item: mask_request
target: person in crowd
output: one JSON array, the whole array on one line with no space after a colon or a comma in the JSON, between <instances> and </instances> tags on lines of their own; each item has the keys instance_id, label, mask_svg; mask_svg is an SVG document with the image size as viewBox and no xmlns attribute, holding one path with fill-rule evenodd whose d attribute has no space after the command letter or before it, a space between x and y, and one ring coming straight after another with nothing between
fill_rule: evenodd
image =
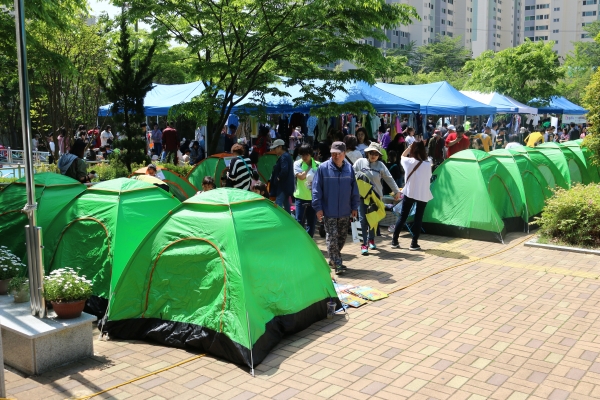
<instances>
[{"instance_id":1,"label":"person in crowd","mask_svg":"<svg viewBox=\"0 0 600 400\"><path fill-rule=\"evenodd\" d=\"M230 163L227 174L227 185L225 186L244 190L250 190L251 186L252 174L251 162L249 158L244 158L244 149L242 145L236 143L232 146L231 151L235 157Z\"/></svg>"},{"instance_id":2,"label":"person in crowd","mask_svg":"<svg viewBox=\"0 0 600 400\"><path fill-rule=\"evenodd\" d=\"M402 131L397 133L399 133L404 132L407 128L409 125L409 119L406 117L404 117L403 120L400 125L401 130Z\"/></svg>"},{"instance_id":3,"label":"person in crowd","mask_svg":"<svg viewBox=\"0 0 600 400\"><path fill-rule=\"evenodd\" d=\"M177 130L173 127L173 123L167 121L167 127L163 130L162 135L162 141L164 152L166 152L166 157L162 160L165 162L171 162L177 166L178 163L177 153L179 145L178 134Z\"/></svg>"},{"instance_id":4,"label":"person in crowd","mask_svg":"<svg viewBox=\"0 0 600 400\"><path fill-rule=\"evenodd\" d=\"M261 126L259 129L258 136L255 146L256 150L257 151L259 156L261 156L267 152L269 147L270 138L269 133L269 128L265 126Z\"/></svg>"},{"instance_id":5,"label":"person in crowd","mask_svg":"<svg viewBox=\"0 0 600 400\"><path fill-rule=\"evenodd\" d=\"M211 190L216 189L216 185L213 177L209 176L205 176L203 179L202 184L202 192L210 191Z\"/></svg>"},{"instance_id":6,"label":"person in crowd","mask_svg":"<svg viewBox=\"0 0 600 400\"><path fill-rule=\"evenodd\" d=\"M444 122L441 127L440 126L439 133L440 137L445 138L445 136L448 132L448 123ZM435 133L435 130L434 131Z\"/></svg>"},{"instance_id":7,"label":"person in crowd","mask_svg":"<svg viewBox=\"0 0 600 400\"><path fill-rule=\"evenodd\" d=\"M442 138L442 134L441 130L434 130L433 136L430 139L428 143L428 157L431 159L433 166L440 165L443 161L443 150L445 143L444 139Z\"/></svg>"},{"instance_id":8,"label":"person in crowd","mask_svg":"<svg viewBox=\"0 0 600 400\"><path fill-rule=\"evenodd\" d=\"M345 160L346 148L344 142L333 142L330 151L332 158L320 164L315 175L312 188L312 206L316 213L317 219L323 222L326 235L326 243L329 259L329 264L334 268L336 274L342 273L346 268L342 262L341 250L343 249L349 229L350 217L357 218L360 201L358 187L352 165Z\"/></svg>"},{"instance_id":9,"label":"person in crowd","mask_svg":"<svg viewBox=\"0 0 600 400\"><path fill-rule=\"evenodd\" d=\"M580 139L581 132L580 131L577 126L574 122L571 122L570 125L570 129L568 133L569 137L569 140L573 141L576 140Z\"/></svg>"},{"instance_id":10,"label":"person in crowd","mask_svg":"<svg viewBox=\"0 0 600 400\"><path fill-rule=\"evenodd\" d=\"M155 164L151 163L147 166L146 171L146 175L152 176L153 177L157 177L157 167Z\"/></svg>"},{"instance_id":11,"label":"person in crowd","mask_svg":"<svg viewBox=\"0 0 600 400\"><path fill-rule=\"evenodd\" d=\"M312 147L308 144L303 144L299 149L298 153L301 159L295 161L293 167L296 180L296 189L293 195L295 199L296 220L304 227L311 238L314 236L315 222L316 215L312 205L312 187L314 176L320 164L312 156Z\"/></svg>"},{"instance_id":12,"label":"person in crowd","mask_svg":"<svg viewBox=\"0 0 600 400\"><path fill-rule=\"evenodd\" d=\"M200 145L198 141L193 141L190 147L189 148L189 161L188 161L190 165L194 165L201 161L204 157L204 150Z\"/></svg>"},{"instance_id":13,"label":"person in crowd","mask_svg":"<svg viewBox=\"0 0 600 400\"><path fill-rule=\"evenodd\" d=\"M415 129L411 127L408 127L406 131L406 135L405 140L407 146L411 145L416 140L415 135Z\"/></svg>"},{"instance_id":14,"label":"person in crowd","mask_svg":"<svg viewBox=\"0 0 600 400\"><path fill-rule=\"evenodd\" d=\"M50 156L49 154L48 162L49 164L53 164L55 159L55 155L56 147L54 141L53 135L51 133L47 136L47 140L49 148Z\"/></svg>"},{"instance_id":15,"label":"person in crowd","mask_svg":"<svg viewBox=\"0 0 600 400\"><path fill-rule=\"evenodd\" d=\"M282 139L276 139L270 149L277 155L278 159L275 165L271 176L270 187L271 196L276 198L275 203L290 213L291 209L289 198L294 193L294 180L293 161L291 155L284 149L285 143Z\"/></svg>"},{"instance_id":16,"label":"person in crowd","mask_svg":"<svg viewBox=\"0 0 600 400\"><path fill-rule=\"evenodd\" d=\"M398 159L398 154L393 150L388 152L388 161L389 162L385 163L386 167L399 188L403 187L404 183L403 180L404 176L404 172L399 164ZM393 192L392 188L383 179L382 183L383 193L389 193Z\"/></svg>"},{"instance_id":17,"label":"person in crowd","mask_svg":"<svg viewBox=\"0 0 600 400\"><path fill-rule=\"evenodd\" d=\"M384 134L382 135L380 143L381 143L381 147L387 151L392 140L391 136L391 132L390 128L387 128Z\"/></svg>"},{"instance_id":18,"label":"person in crowd","mask_svg":"<svg viewBox=\"0 0 600 400\"><path fill-rule=\"evenodd\" d=\"M357 144L356 149L360 151L363 157L364 157L364 150L369 146L370 142L368 138L367 137L367 130L363 127L359 127L356 131Z\"/></svg>"},{"instance_id":19,"label":"person in crowd","mask_svg":"<svg viewBox=\"0 0 600 400\"><path fill-rule=\"evenodd\" d=\"M471 141L471 147L469 148L477 150L485 151L483 143L481 139L473 137Z\"/></svg>"},{"instance_id":20,"label":"person in crowd","mask_svg":"<svg viewBox=\"0 0 600 400\"><path fill-rule=\"evenodd\" d=\"M252 191L266 198L267 199L269 199L269 194L267 190L267 186L262 182L258 182L252 186Z\"/></svg>"},{"instance_id":21,"label":"person in crowd","mask_svg":"<svg viewBox=\"0 0 600 400\"><path fill-rule=\"evenodd\" d=\"M151 131L150 138L153 146L152 150L152 154L157 155L160 159L162 156L162 143L163 133L160 129L158 123L154 124L153 130Z\"/></svg>"},{"instance_id":22,"label":"person in crowd","mask_svg":"<svg viewBox=\"0 0 600 400\"><path fill-rule=\"evenodd\" d=\"M186 138L183 138L179 145L179 150L181 154L186 154L191 145L191 143L190 139Z\"/></svg>"},{"instance_id":23,"label":"person in crowd","mask_svg":"<svg viewBox=\"0 0 600 400\"><path fill-rule=\"evenodd\" d=\"M527 147L531 147L532 148L542 143L544 143L544 128L540 128L538 131L530 133L524 140L524 143L525 141Z\"/></svg>"},{"instance_id":24,"label":"person in crowd","mask_svg":"<svg viewBox=\"0 0 600 400\"><path fill-rule=\"evenodd\" d=\"M77 139L69 152L62 155L58 162L58 167L62 175L68 176L82 183L89 183L95 176L93 170L88 175L86 162L83 160L86 147L86 143L82 139Z\"/></svg>"},{"instance_id":25,"label":"person in crowd","mask_svg":"<svg viewBox=\"0 0 600 400\"><path fill-rule=\"evenodd\" d=\"M301 140L303 136L301 133L301 127L295 127L297 128L293 129L290 135L289 140L289 151L294 152L296 148L298 143L300 143Z\"/></svg>"},{"instance_id":26,"label":"person in crowd","mask_svg":"<svg viewBox=\"0 0 600 400\"><path fill-rule=\"evenodd\" d=\"M236 141L236 137L237 127L235 124L230 124L228 133L225 134L224 147L224 152L231 152L231 149L233 145L234 145Z\"/></svg>"},{"instance_id":27,"label":"person in crowd","mask_svg":"<svg viewBox=\"0 0 600 400\"><path fill-rule=\"evenodd\" d=\"M358 159L363 157L363 155L357 148L357 144L358 144L356 136L350 135L344 136L344 142L346 146L346 157L348 161L353 165Z\"/></svg>"},{"instance_id":28,"label":"person in crowd","mask_svg":"<svg viewBox=\"0 0 600 400\"><path fill-rule=\"evenodd\" d=\"M388 153L391 151L397 152L395 153L400 154L404 151L406 147L406 143L405 138L403 133L399 132L398 132L391 141L387 149Z\"/></svg>"},{"instance_id":29,"label":"person in crowd","mask_svg":"<svg viewBox=\"0 0 600 400\"><path fill-rule=\"evenodd\" d=\"M470 144L469 137L465 133L465 128L460 124L457 128L453 125L449 125L448 128L449 134L446 138L445 143L447 150L447 158L458 152L469 148Z\"/></svg>"},{"instance_id":30,"label":"person in crowd","mask_svg":"<svg viewBox=\"0 0 600 400\"><path fill-rule=\"evenodd\" d=\"M493 148L493 137L491 132L491 128L486 126L481 134L479 134L475 135L475 138L481 141L481 146L480 150L482 150L486 152L490 152Z\"/></svg>"},{"instance_id":31,"label":"person in crowd","mask_svg":"<svg viewBox=\"0 0 600 400\"><path fill-rule=\"evenodd\" d=\"M587 135L587 127L583 127L581 132L580 139L584 139Z\"/></svg>"},{"instance_id":32,"label":"person in crowd","mask_svg":"<svg viewBox=\"0 0 600 400\"><path fill-rule=\"evenodd\" d=\"M561 143L567 142L571 139L568 138L570 137L568 128L563 128L562 132L558 140Z\"/></svg>"},{"instance_id":33,"label":"person in crowd","mask_svg":"<svg viewBox=\"0 0 600 400\"><path fill-rule=\"evenodd\" d=\"M522 147L522 145L518 140L518 135L514 134L509 136L509 141L504 148L509 149L518 147Z\"/></svg>"},{"instance_id":34,"label":"person in crowd","mask_svg":"<svg viewBox=\"0 0 600 400\"><path fill-rule=\"evenodd\" d=\"M553 137L556 129L554 126L550 126L545 132L543 138L544 136L544 142L552 142L551 136L552 137Z\"/></svg>"},{"instance_id":35,"label":"person in crowd","mask_svg":"<svg viewBox=\"0 0 600 400\"><path fill-rule=\"evenodd\" d=\"M35 134L37 135L34 135L31 141L32 141L32 151L38 151L39 143L39 135Z\"/></svg>"},{"instance_id":36,"label":"person in crowd","mask_svg":"<svg viewBox=\"0 0 600 400\"><path fill-rule=\"evenodd\" d=\"M408 147L401 157L401 163L407 174L405 186L402 191L404 195L402 203L400 215L395 225L391 246L393 248L399 248L399 235L407 220L414 205L416 204L416 208L412 228L413 235L409 250L414 251L422 249L418 244L424 212L428 201L433 198L430 188L430 184L432 173L430 164L427 160L426 155L425 146L423 142L419 141Z\"/></svg>"},{"instance_id":37,"label":"person in crowd","mask_svg":"<svg viewBox=\"0 0 600 400\"><path fill-rule=\"evenodd\" d=\"M369 180L379 198L383 198L383 194L382 180L386 182L395 196L396 201L400 199L400 191L395 181L386 166L381 160L382 153L381 146L373 141L365 151L366 158L362 158L356 161L353 167L355 173L362 172ZM375 229L370 228L366 217L367 211L366 205L361 201L358 213L363 235L363 243L361 246L361 255L367 255L369 251L377 248L375 244Z\"/></svg>"}]
</instances>

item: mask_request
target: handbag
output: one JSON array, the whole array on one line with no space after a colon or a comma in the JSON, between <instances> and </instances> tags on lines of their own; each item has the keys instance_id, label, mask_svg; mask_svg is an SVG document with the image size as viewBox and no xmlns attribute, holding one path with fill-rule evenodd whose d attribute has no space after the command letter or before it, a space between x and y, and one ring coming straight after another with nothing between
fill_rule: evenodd
<instances>
[{"instance_id":1,"label":"handbag","mask_svg":"<svg viewBox=\"0 0 600 400\"><path fill-rule=\"evenodd\" d=\"M359 232L361 232L361 225L358 219L353 218L351 222L352 239L354 243L358 243L362 242L362 238L360 237Z\"/></svg>"}]
</instances>

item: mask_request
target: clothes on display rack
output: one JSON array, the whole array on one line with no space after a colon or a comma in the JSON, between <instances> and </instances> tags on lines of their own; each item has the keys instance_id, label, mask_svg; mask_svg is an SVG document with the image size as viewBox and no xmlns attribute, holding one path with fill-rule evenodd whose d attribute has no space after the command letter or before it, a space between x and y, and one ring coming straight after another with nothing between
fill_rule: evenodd
<instances>
[{"instance_id":1,"label":"clothes on display rack","mask_svg":"<svg viewBox=\"0 0 600 400\"><path fill-rule=\"evenodd\" d=\"M307 135L311 137L314 137L314 132L319 120L317 117L313 116L309 116L309 117L306 124L307 124Z\"/></svg>"}]
</instances>

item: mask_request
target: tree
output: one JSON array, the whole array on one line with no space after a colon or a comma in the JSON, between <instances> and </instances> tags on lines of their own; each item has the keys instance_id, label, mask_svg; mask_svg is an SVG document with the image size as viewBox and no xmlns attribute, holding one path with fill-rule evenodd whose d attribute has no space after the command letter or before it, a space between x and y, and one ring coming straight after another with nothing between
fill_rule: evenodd
<instances>
[{"instance_id":1,"label":"tree","mask_svg":"<svg viewBox=\"0 0 600 400\"><path fill-rule=\"evenodd\" d=\"M468 78L467 74L462 70L454 71L446 68L439 71L426 73L422 72L413 73L408 75L399 76L396 83L413 85L426 84L442 81L446 81L451 85L458 90L462 90L466 81Z\"/></svg>"},{"instance_id":2,"label":"tree","mask_svg":"<svg viewBox=\"0 0 600 400\"><path fill-rule=\"evenodd\" d=\"M547 103L551 96L558 94L557 87L559 79L564 78L564 71L559 64L558 57L553 50L554 42L533 42L526 40L523 44L512 48L508 48L497 53L490 51L483 52L480 56L473 60L467 62L464 68L467 73L471 74L465 85L465 89L476 90L484 92L497 92L512 97L521 102L526 103L534 99L538 99L541 105Z\"/></svg>"},{"instance_id":3,"label":"tree","mask_svg":"<svg viewBox=\"0 0 600 400\"><path fill-rule=\"evenodd\" d=\"M448 69L454 71L460 70L472 56L471 51L463 46L461 36L454 38L447 36L441 36L438 34L434 42L418 47L416 51L415 71L421 71L427 73Z\"/></svg>"},{"instance_id":4,"label":"tree","mask_svg":"<svg viewBox=\"0 0 600 400\"><path fill-rule=\"evenodd\" d=\"M574 42L574 50L569 54L567 56L565 60L565 65L571 68L580 69L595 68L600 66L600 43L595 40L590 42L589 41L585 42L581 41ZM591 38L596 38L600 32L600 21L595 21L583 27L583 28Z\"/></svg>"},{"instance_id":5,"label":"tree","mask_svg":"<svg viewBox=\"0 0 600 400\"><path fill-rule=\"evenodd\" d=\"M584 105L589 111L587 115L587 121L589 125L588 130L588 134L584 140L583 145L590 149L593 155L592 160L595 165L600 166L600 70L597 70L594 74L589 84L586 89L583 101Z\"/></svg>"},{"instance_id":6,"label":"tree","mask_svg":"<svg viewBox=\"0 0 600 400\"><path fill-rule=\"evenodd\" d=\"M404 56L386 56L383 63L372 71L374 77L380 80L385 83L395 83L399 77L412 74L411 68L407 66L408 59Z\"/></svg>"},{"instance_id":7,"label":"tree","mask_svg":"<svg viewBox=\"0 0 600 400\"><path fill-rule=\"evenodd\" d=\"M100 85L106 93L107 97L112 103L111 111L116 122L124 124L120 129L123 139L116 144L121 150L116 157L127 166L128 172L132 171L131 164L136 163L142 163L148 160L145 151L146 143L145 138L141 137L141 130L139 125L144 119L144 97L152 88L152 81L154 74L149 70L155 49L154 44L150 47L146 55L135 69L135 58L138 52L133 47L127 25L127 19L125 15L120 15L120 39L118 44L117 57L118 67L109 71L108 80L99 74L98 79Z\"/></svg>"},{"instance_id":8,"label":"tree","mask_svg":"<svg viewBox=\"0 0 600 400\"><path fill-rule=\"evenodd\" d=\"M325 104L335 90L343 90L343 83L353 79L375 82L369 69L385 63L381 51L359 40L365 37L371 37L376 40L387 40L383 29L391 29L419 18L414 8L404 4L387 4L385 0L294 0L199 0L192 2L185 0L171 0L167 2L152 2L144 0L128 1L134 17L153 24L153 31L168 33L178 42L185 45L196 58L197 72L204 85L204 92L195 103L198 118L205 116L208 127L209 152L214 154L222 128L234 106L247 97L256 94L289 94L271 85L286 76L285 85L304 84L304 95L292 100L297 103ZM321 68L338 60L349 60L360 68L344 72L333 71ZM320 87L306 83L315 79L323 79L326 83ZM115 4L122 5L122 0L115 0ZM282 130L285 137L289 134Z\"/></svg>"}]
</instances>

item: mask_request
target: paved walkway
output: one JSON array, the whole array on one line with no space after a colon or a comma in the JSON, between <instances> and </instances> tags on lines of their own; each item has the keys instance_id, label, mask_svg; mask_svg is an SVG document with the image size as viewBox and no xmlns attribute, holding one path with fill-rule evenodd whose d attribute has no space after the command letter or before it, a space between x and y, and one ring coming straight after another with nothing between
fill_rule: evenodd
<instances>
[{"instance_id":1,"label":"paved walkway","mask_svg":"<svg viewBox=\"0 0 600 400\"><path fill-rule=\"evenodd\" d=\"M521 244L507 249L526 238L524 234L510 234L502 244L424 235L420 243L424 251L417 253L389 248L389 236L380 239L380 249L367 256L360 256L358 246L348 242L344 252L345 263L351 270L338 280L342 283L363 284L389 291L415 283L383 300L355 309L330 321L323 321L300 333L284 340L257 368L257 376L252 379L247 369L206 356L112 390L93 398L140 399L323 399L485 399L575 399L600 398L600 309L600 256L525 247ZM27 378L11 371L6 374L8 396L20 399L61 399L85 396L192 358L197 354L143 342L107 341L95 340L95 357L40 376ZM465 263L456 268L431 276L442 268ZM401 237L401 246L408 247L408 240ZM484 256L491 256L475 262L468 262ZM323 240L318 238L317 242L323 250Z\"/></svg>"}]
</instances>

